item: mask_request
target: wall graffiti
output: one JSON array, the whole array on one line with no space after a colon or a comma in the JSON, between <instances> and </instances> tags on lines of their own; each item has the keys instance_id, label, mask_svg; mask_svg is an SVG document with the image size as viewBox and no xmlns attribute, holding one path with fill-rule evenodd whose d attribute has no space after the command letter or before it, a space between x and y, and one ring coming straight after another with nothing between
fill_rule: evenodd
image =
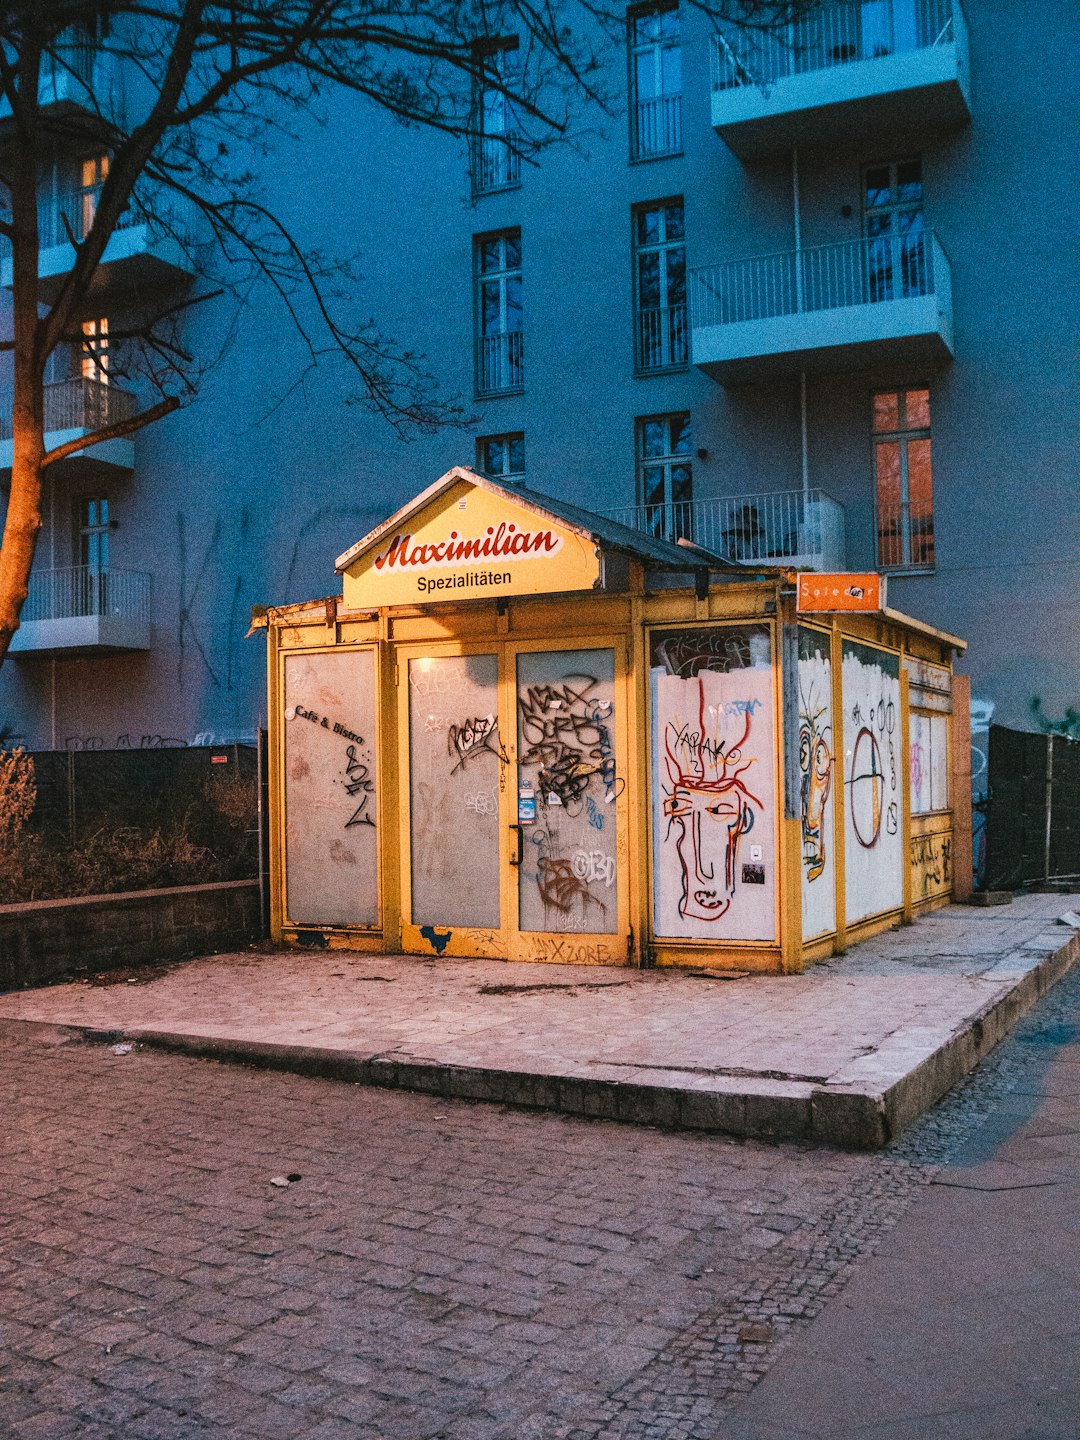
<instances>
[{"instance_id":1,"label":"wall graffiti","mask_svg":"<svg viewBox=\"0 0 1080 1440\"><path fill-rule=\"evenodd\" d=\"M375 661L370 649L329 654L290 654L285 657L284 723L286 833L286 914L293 923L323 925L374 925L378 923L378 888L376 786L374 755L375 715Z\"/></svg>"},{"instance_id":2,"label":"wall graffiti","mask_svg":"<svg viewBox=\"0 0 1080 1440\"><path fill-rule=\"evenodd\" d=\"M949 833L912 836L910 862L912 874L912 892L915 900L934 898L950 892L952 883L952 837Z\"/></svg>"},{"instance_id":3,"label":"wall graffiti","mask_svg":"<svg viewBox=\"0 0 1080 1440\"><path fill-rule=\"evenodd\" d=\"M492 754L503 764L509 763L508 758L498 739L498 722L494 714L490 713L485 716L478 716L466 719L460 724L452 723L447 726L447 750L456 762L451 770L452 774L465 767L467 762L484 753Z\"/></svg>"},{"instance_id":4,"label":"wall graffiti","mask_svg":"<svg viewBox=\"0 0 1080 1440\"><path fill-rule=\"evenodd\" d=\"M832 716L832 673L829 636L802 626L798 635L798 666L800 805L802 873L802 920L804 940L835 930L835 907L833 849L834 799L833 790L834 750Z\"/></svg>"},{"instance_id":5,"label":"wall graffiti","mask_svg":"<svg viewBox=\"0 0 1080 1440\"><path fill-rule=\"evenodd\" d=\"M903 780L899 772L899 662L896 656L867 645L843 641L843 684L844 791L846 910L848 923L901 905L903 896L901 817Z\"/></svg>"},{"instance_id":6,"label":"wall graffiti","mask_svg":"<svg viewBox=\"0 0 1080 1440\"><path fill-rule=\"evenodd\" d=\"M519 923L522 931L612 933L617 925L617 850L616 801L625 784L618 772L615 748L614 655L611 650L530 653L518 655L518 788L531 787L536 799L535 823L528 825L525 858L519 873Z\"/></svg>"},{"instance_id":7,"label":"wall graffiti","mask_svg":"<svg viewBox=\"0 0 1080 1440\"><path fill-rule=\"evenodd\" d=\"M973 881L977 888L984 883L986 868L986 830L989 801L988 742L989 730L996 704L988 699L973 698L970 703L973 867Z\"/></svg>"},{"instance_id":8,"label":"wall graffiti","mask_svg":"<svg viewBox=\"0 0 1080 1440\"><path fill-rule=\"evenodd\" d=\"M738 664L751 656L746 630L728 633L721 629L667 635L652 647L654 902L657 935L674 938L769 940L775 938L775 862L774 741L771 666ZM713 657L729 669L708 668Z\"/></svg>"}]
</instances>

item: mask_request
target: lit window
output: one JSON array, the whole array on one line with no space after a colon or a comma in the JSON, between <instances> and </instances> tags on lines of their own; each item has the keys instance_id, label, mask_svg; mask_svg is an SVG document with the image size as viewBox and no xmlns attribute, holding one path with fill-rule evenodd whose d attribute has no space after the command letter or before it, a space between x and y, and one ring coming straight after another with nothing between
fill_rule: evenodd
<instances>
[{"instance_id":1,"label":"lit window","mask_svg":"<svg viewBox=\"0 0 1080 1440\"><path fill-rule=\"evenodd\" d=\"M485 396L518 391L523 388L523 317L521 239L519 230L476 238L475 251L477 294L477 338L476 387L478 395Z\"/></svg>"},{"instance_id":2,"label":"lit window","mask_svg":"<svg viewBox=\"0 0 1080 1440\"><path fill-rule=\"evenodd\" d=\"M641 418L636 423L636 441L638 472L638 499L643 512L644 529L657 536L673 540L681 537L692 539L692 478L690 413L682 412Z\"/></svg>"},{"instance_id":3,"label":"lit window","mask_svg":"<svg viewBox=\"0 0 1080 1440\"><path fill-rule=\"evenodd\" d=\"M639 207L634 212L635 361L638 373L684 366L687 362L686 270L682 200L672 200L664 203Z\"/></svg>"},{"instance_id":4,"label":"lit window","mask_svg":"<svg viewBox=\"0 0 1080 1440\"><path fill-rule=\"evenodd\" d=\"M476 129L472 146L472 181L474 194L483 194L512 187L520 184L521 172L520 153L515 144L519 131L513 106L505 91L514 88L518 77L518 53L515 41L502 44L483 59L486 83L478 84L475 103Z\"/></svg>"},{"instance_id":5,"label":"lit window","mask_svg":"<svg viewBox=\"0 0 1080 1440\"><path fill-rule=\"evenodd\" d=\"M83 321L81 327L83 339L82 344L80 369L83 378L107 384L109 364L109 323L106 316Z\"/></svg>"},{"instance_id":6,"label":"lit window","mask_svg":"<svg viewBox=\"0 0 1080 1440\"><path fill-rule=\"evenodd\" d=\"M682 147L681 122L681 60L680 17L677 7L643 9L632 13L629 20L631 101L630 108L632 158L639 159L678 153Z\"/></svg>"},{"instance_id":7,"label":"lit window","mask_svg":"<svg viewBox=\"0 0 1080 1440\"><path fill-rule=\"evenodd\" d=\"M875 472L877 529L877 562L880 569L933 569L934 543L930 414L929 391L921 389L879 393L874 395L872 420Z\"/></svg>"},{"instance_id":8,"label":"lit window","mask_svg":"<svg viewBox=\"0 0 1080 1440\"><path fill-rule=\"evenodd\" d=\"M525 445L524 434L520 432L479 438L477 442L478 469L491 479L519 483L523 482L525 477Z\"/></svg>"},{"instance_id":9,"label":"lit window","mask_svg":"<svg viewBox=\"0 0 1080 1440\"><path fill-rule=\"evenodd\" d=\"M79 183L76 195L76 212L72 219L77 240L81 242L89 231L93 223L100 191L109 172L109 157L106 153L83 159L79 166Z\"/></svg>"}]
</instances>

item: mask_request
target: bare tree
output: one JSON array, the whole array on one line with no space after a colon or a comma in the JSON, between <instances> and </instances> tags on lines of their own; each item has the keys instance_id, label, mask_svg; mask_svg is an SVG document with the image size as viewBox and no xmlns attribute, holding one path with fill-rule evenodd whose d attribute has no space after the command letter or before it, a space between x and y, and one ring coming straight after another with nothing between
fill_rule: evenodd
<instances>
[{"instance_id":1,"label":"bare tree","mask_svg":"<svg viewBox=\"0 0 1080 1440\"><path fill-rule=\"evenodd\" d=\"M500 90L515 116L513 144L518 157L533 161L547 143L570 136L575 113L618 109L618 96L608 90L610 48L625 36L626 11L605 0L217 0L11 0L0 8L0 98L9 113L0 138L0 242L10 256L11 337L0 346L11 353L13 461L0 556L0 664L18 627L40 529L43 476L52 464L102 441L131 434L174 410L194 393L207 362L184 348L183 321L191 306L226 289L238 292L255 279L273 287L307 346L311 363L333 351L351 366L357 395L399 429L461 422L462 414L436 394L420 358L391 344L372 323L348 315L355 293L355 261L312 253L260 198L256 169L281 132L292 132L338 90L362 96L402 121L458 137L475 138L477 91ZM114 232L135 211L192 252L190 269L203 279L193 292L148 302L109 335L109 369L137 380L142 409L45 450L45 377L48 358L65 346L99 361L99 341L82 324L95 276ZM88 214L59 216L74 259L44 304L38 279L39 199L53 155L73 145L96 146L106 159ZM691 0L717 22L767 29L789 20L817 0ZM89 47L129 76L124 106L77 61ZM491 63L510 40L517 50L512 68ZM53 104L58 76L76 103ZM183 211L198 218L194 227L176 219Z\"/></svg>"}]
</instances>

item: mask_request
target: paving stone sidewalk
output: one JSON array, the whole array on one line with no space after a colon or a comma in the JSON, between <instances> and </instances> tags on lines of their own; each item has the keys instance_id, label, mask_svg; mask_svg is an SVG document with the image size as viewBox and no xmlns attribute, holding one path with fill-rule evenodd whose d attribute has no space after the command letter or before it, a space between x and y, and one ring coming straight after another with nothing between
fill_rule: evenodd
<instances>
[{"instance_id":1,"label":"paving stone sidewalk","mask_svg":"<svg viewBox=\"0 0 1080 1440\"><path fill-rule=\"evenodd\" d=\"M866 1149L885 1143L969 1070L1080 954L1080 937L1057 920L1070 906L1063 896L1030 894L1003 908L949 907L794 976L728 979L682 973L287 950L218 955L167 969L146 983L98 985L84 982L0 997L0 1016L84 1027L197 1053L466 1098L506 1101L613 1119L781 1138L804 1137Z\"/></svg>"}]
</instances>

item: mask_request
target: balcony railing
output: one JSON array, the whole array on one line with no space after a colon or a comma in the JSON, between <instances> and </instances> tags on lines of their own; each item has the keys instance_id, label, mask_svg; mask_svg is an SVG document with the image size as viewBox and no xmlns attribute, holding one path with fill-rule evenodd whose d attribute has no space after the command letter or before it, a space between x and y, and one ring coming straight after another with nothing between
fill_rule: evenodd
<instances>
[{"instance_id":1,"label":"balcony railing","mask_svg":"<svg viewBox=\"0 0 1080 1440\"><path fill-rule=\"evenodd\" d=\"M692 322L694 329L915 298L951 290L951 276L947 256L932 231L916 231L900 236L875 237L732 261L697 269L691 273Z\"/></svg>"},{"instance_id":2,"label":"balcony railing","mask_svg":"<svg viewBox=\"0 0 1080 1440\"><path fill-rule=\"evenodd\" d=\"M861 0L836 1L813 7L795 23L773 30L734 30L712 37L712 89L717 91L748 85L767 87L789 77L842 65L951 44L965 23L958 0L877 0L870 5Z\"/></svg>"},{"instance_id":3,"label":"balcony railing","mask_svg":"<svg viewBox=\"0 0 1080 1440\"><path fill-rule=\"evenodd\" d=\"M639 159L679 153L682 149L681 94L632 102L632 158Z\"/></svg>"},{"instance_id":4,"label":"balcony railing","mask_svg":"<svg viewBox=\"0 0 1080 1440\"><path fill-rule=\"evenodd\" d=\"M38 204L39 251L72 244L81 244L90 230L97 208L101 186L95 185L51 193L41 198ZM183 245L192 245L198 232L198 211L185 197L163 189L146 189L135 198L117 221L115 234L146 225L157 235L173 238ZM11 259L11 242L6 236L0 239L0 259Z\"/></svg>"},{"instance_id":5,"label":"balcony railing","mask_svg":"<svg viewBox=\"0 0 1080 1440\"><path fill-rule=\"evenodd\" d=\"M638 373L684 366L688 359L687 311L685 303L666 307L646 307L639 310L637 315L635 365Z\"/></svg>"},{"instance_id":6,"label":"balcony railing","mask_svg":"<svg viewBox=\"0 0 1080 1440\"><path fill-rule=\"evenodd\" d=\"M673 541L684 538L732 561L843 571L846 561L844 508L826 493L815 489L625 507L604 512L611 518L639 531Z\"/></svg>"},{"instance_id":7,"label":"balcony railing","mask_svg":"<svg viewBox=\"0 0 1080 1440\"><path fill-rule=\"evenodd\" d=\"M524 386L523 353L523 331L511 331L481 337L477 340L476 385L478 395L483 396L518 391Z\"/></svg>"},{"instance_id":8,"label":"balcony railing","mask_svg":"<svg viewBox=\"0 0 1080 1440\"><path fill-rule=\"evenodd\" d=\"M136 396L119 388L87 377L77 376L44 386L44 423L46 432L67 431L92 431L130 418L136 412ZM9 391L0 398L0 442L12 440L12 395Z\"/></svg>"},{"instance_id":9,"label":"balcony railing","mask_svg":"<svg viewBox=\"0 0 1080 1440\"><path fill-rule=\"evenodd\" d=\"M880 570L932 570L934 566L934 529L932 508L926 503L899 502L886 505L879 501L877 508L877 565Z\"/></svg>"},{"instance_id":10,"label":"balcony railing","mask_svg":"<svg viewBox=\"0 0 1080 1440\"><path fill-rule=\"evenodd\" d=\"M99 570L91 567L79 566L33 572L30 578L27 598L21 613L21 623L89 617L114 617L149 625L151 577L148 573L120 570Z\"/></svg>"},{"instance_id":11,"label":"balcony railing","mask_svg":"<svg viewBox=\"0 0 1080 1440\"><path fill-rule=\"evenodd\" d=\"M473 189L475 194L481 194L517 186L521 179L521 156L514 146L512 137L485 136L478 137L472 147Z\"/></svg>"}]
</instances>

